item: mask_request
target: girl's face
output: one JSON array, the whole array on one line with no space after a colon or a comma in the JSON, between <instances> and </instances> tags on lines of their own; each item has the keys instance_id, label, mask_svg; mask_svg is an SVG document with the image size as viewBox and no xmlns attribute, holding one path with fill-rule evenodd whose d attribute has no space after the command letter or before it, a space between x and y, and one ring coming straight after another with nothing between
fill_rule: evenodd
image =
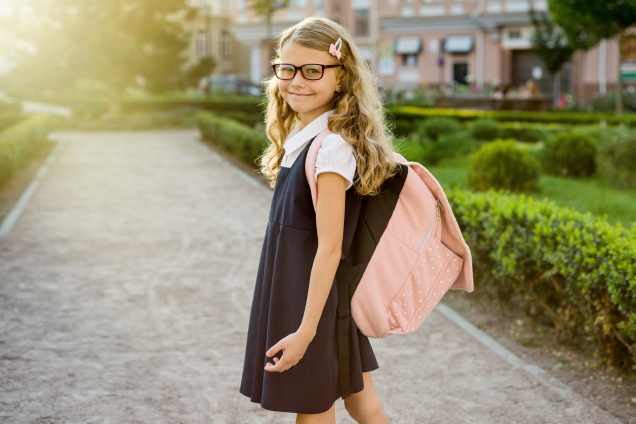
<instances>
[{"instance_id":1,"label":"girl's face","mask_svg":"<svg viewBox=\"0 0 636 424\"><path fill-rule=\"evenodd\" d=\"M303 126L326 111L330 110L330 103L336 91L341 89L338 80L342 67L326 68L321 79L317 80L306 80L299 69L303 64L318 64L329 65L341 63L337 58L326 51L321 51L304 47L288 40L282 47L278 63L292 64L298 69L293 79L289 80L278 80L278 85L281 95L293 110L301 115Z\"/></svg>"}]
</instances>

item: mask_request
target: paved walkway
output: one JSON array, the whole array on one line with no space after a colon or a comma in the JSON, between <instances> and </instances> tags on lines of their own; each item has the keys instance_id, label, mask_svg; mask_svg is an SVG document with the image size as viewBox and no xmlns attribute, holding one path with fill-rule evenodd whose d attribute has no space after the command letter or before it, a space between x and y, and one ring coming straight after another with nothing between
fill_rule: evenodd
<instances>
[{"instance_id":1,"label":"paved walkway","mask_svg":"<svg viewBox=\"0 0 636 424\"><path fill-rule=\"evenodd\" d=\"M0 423L294 423L294 416L264 410L239 393L247 326L257 266L271 199L263 185L253 184L232 166L199 143L196 130L128 133L60 133L55 136L64 142L39 187L8 236L0 239ZM392 423L617 423L614 419L580 396L560 397L502 359L435 311L417 333L372 341L380 366L373 376ZM341 400L337 402L338 423L351 423Z\"/></svg>"}]
</instances>

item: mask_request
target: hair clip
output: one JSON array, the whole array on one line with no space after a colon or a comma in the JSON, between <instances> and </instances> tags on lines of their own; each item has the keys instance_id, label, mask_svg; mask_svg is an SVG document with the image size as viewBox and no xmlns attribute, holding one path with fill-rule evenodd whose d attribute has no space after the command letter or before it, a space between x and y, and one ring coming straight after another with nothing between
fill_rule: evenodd
<instances>
[{"instance_id":1,"label":"hair clip","mask_svg":"<svg viewBox=\"0 0 636 424\"><path fill-rule=\"evenodd\" d=\"M339 37L335 44L331 44L329 49L329 53L337 57L340 61L341 55L341 54L340 50L342 45L342 41L340 37Z\"/></svg>"}]
</instances>

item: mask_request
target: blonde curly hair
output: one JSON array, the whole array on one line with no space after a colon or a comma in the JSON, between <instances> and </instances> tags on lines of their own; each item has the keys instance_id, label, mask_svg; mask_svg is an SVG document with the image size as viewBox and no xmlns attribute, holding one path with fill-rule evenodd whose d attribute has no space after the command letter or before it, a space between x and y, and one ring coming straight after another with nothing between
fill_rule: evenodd
<instances>
[{"instance_id":1,"label":"blonde curly hair","mask_svg":"<svg viewBox=\"0 0 636 424\"><path fill-rule=\"evenodd\" d=\"M357 171L353 184L359 195L375 195L383 182L397 172L398 166L393 154L392 135L385 122L383 105L379 91L369 66L346 30L335 22L324 18L310 17L287 29L282 33L276 48L277 56L271 63L276 62L283 46L287 41L292 41L303 47L325 51L340 37L342 41L341 54L341 61L345 66L340 75L341 91L335 93L331 101L331 108L336 110L328 119L328 129L339 135L351 145L357 165ZM259 157L260 163L260 170L270 182L270 186L274 188L284 153L283 145L288 135L300 120L300 116L290 107L281 95L276 77L272 75L266 82L267 106L265 122L267 135L270 142L263 154Z\"/></svg>"}]
</instances>

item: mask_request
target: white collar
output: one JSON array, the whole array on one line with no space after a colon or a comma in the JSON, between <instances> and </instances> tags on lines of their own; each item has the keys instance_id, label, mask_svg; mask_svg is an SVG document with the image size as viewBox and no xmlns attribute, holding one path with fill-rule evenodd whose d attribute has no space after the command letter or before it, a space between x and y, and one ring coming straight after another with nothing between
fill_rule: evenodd
<instances>
[{"instance_id":1,"label":"white collar","mask_svg":"<svg viewBox=\"0 0 636 424\"><path fill-rule=\"evenodd\" d=\"M297 124L287 137L283 147L287 153L291 152L295 150L327 128L328 119L336 110L330 110L317 117L301 130L300 129L300 123Z\"/></svg>"}]
</instances>

